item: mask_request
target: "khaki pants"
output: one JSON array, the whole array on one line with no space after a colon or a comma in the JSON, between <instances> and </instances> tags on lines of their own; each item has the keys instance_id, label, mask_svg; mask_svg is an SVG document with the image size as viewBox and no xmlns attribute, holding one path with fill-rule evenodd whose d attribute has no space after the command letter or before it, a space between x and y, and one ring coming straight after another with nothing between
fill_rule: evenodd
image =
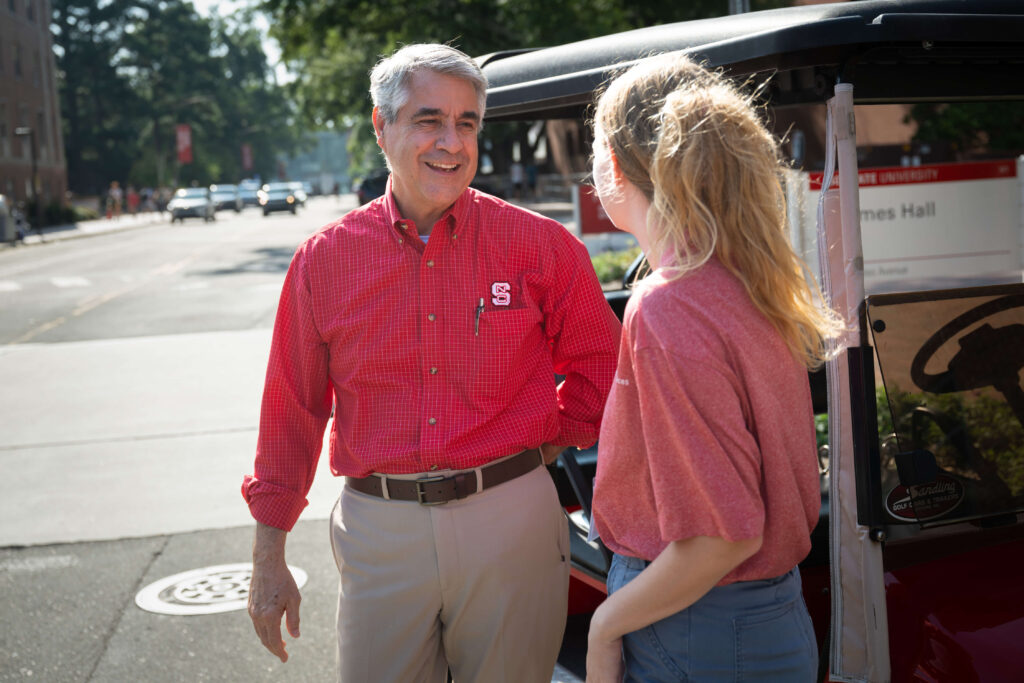
<instances>
[{"instance_id":1,"label":"khaki pants","mask_svg":"<svg viewBox=\"0 0 1024 683\"><path fill-rule=\"evenodd\" d=\"M565 629L569 567L569 531L551 477L544 467L462 500L436 506L422 506L414 502L384 500L344 488L332 514L332 544L340 575L338 615L339 682L346 683L444 683L449 667L455 683L549 683Z\"/></svg>"}]
</instances>

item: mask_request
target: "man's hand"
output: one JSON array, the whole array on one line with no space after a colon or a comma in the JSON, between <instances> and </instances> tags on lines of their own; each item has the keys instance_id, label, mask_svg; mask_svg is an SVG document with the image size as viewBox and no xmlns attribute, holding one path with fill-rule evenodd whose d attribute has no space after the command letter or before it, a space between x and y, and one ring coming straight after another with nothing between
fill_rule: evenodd
<instances>
[{"instance_id":1,"label":"man's hand","mask_svg":"<svg viewBox=\"0 0 1024 683\"><path fill-rule=\"evenodd\" d=\"M288 659L285 643L281 634L281 619L284 614L288 632L294 638L299 638L299 605L302 597L285 561L284 549L287 532L262 524L258 524L253 549L253 568L248 603L248 611L257 634L266 648L284 662Z\"/></svg>"},{"instance_id":2,"label":"man's hand","mask_svg":"<svg viewBox=\"0 0 1024 683\"><path fill-rule=\"evenodd\" d=\"M565 446L559 446L552 444L543 444L540 448L544 463L548 465L554 462L557 458L567 447Z\"/></svg>"}]
</instances>

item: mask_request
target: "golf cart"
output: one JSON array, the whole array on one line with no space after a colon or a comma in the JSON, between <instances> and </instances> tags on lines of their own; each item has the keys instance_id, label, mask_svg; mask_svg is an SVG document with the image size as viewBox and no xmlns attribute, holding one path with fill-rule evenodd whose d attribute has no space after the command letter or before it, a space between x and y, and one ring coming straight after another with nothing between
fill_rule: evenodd
<instances>
[{"instance_id":1,"label":"golf cart","mask_svg":"<svg viewBox=\"0 0 1024 683\"><path fill-rule=\"evenodd\" d=\"M594 200L581 184L587 171L590 132L586 122L596 91L622 69L656 53L679 52L761 89L758 96L793 165L786 175L793 245L817 274L825 295L850 326L836 359L810 377L820 439L822 506L811 553L801 565L805 596L820 644L822 680L976 682L1024 680L1024 531L1019 514L1024 510L1024 232L1021 148L999 148L986 133L968 145L927 137L925 121L949 122L952 112L1001 112L1004 121L1024 121L1024 4L1014 0L865 0L795 7L658 26L545 49L491 54L479 59L489 80L487 123L544 132L548 157L577 203ZM599 541L586 540L597 448L564 454L554 471L573 534L571 608L586 609L602 596L609 557ZM620 317L630 294L628 273L625 288L606 294Z\"/></svg>"}]
</instances>

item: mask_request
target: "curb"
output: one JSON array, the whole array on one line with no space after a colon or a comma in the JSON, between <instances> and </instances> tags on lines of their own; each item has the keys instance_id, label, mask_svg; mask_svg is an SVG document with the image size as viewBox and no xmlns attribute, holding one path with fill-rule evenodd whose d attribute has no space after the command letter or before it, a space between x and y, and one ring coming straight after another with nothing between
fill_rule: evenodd
<instances>
[{"instance_id":1,"label":"curb","mask_svg":"<svg viewBox=\"0 0 1024 683\"><path fill-rule=\"evenodd\" d=\"M125 221L110 221L106 219L54 226L48 226L39 231L30 231L23 239L10 242L0 242L0 251L16 249L20 247L30 247L107 234L117 233L139 228L163 225L170 225L170 221L164 218L143 217L130 219Z\"/></svg>"}]
</instances>

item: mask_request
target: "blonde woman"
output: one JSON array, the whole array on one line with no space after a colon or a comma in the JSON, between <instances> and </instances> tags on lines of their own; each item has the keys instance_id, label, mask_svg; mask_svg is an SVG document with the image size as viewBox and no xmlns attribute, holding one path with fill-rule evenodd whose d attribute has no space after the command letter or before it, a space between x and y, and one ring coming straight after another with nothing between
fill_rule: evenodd
<instances>
[{"instance_id":1,"label":"blonde woman","mask_svg":"<svg viewBox=\"0 0 1024 683\"><path fill-rule=\"evenodd\" d=\"M809 535L819 515L819 481L807 369L821 363L827 341L840 327L834 314L817 306L803 266L788 244L778 148L747 99L722 78L678 57L661 57L634 67L614 81L599 99L595 118L594 175L601 202L616 226L636 236L654 270L637 286L626 310L616 377L604 414L594 500L594 526L614 555L608 579L609 597L592 616L587 661L587 682L626 681L811 681L816 676L817 648L796 565L810 551Z\"/></svg>"}]
</instances>

